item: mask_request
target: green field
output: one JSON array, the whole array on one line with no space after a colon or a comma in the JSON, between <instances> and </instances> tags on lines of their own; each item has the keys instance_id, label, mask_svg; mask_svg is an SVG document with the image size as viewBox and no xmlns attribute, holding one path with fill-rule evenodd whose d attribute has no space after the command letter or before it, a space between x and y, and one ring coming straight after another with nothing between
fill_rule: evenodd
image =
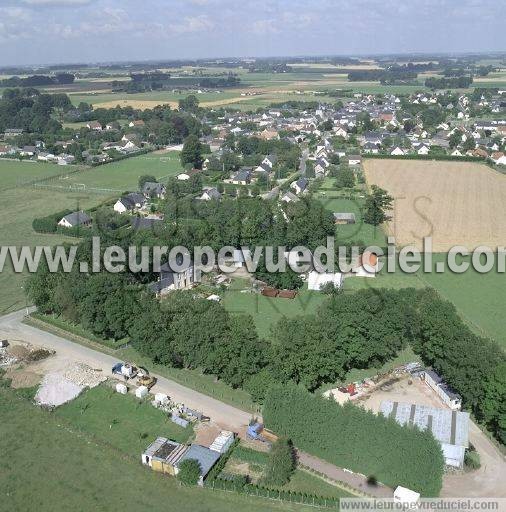
<instances>
[{"instance_id":1,"label":"green field","mask_svg":"<svg viewBox=\"0 0 506 512\"><path fill-rule=\"evenodd\" d=\"M356 218L356 223L347 225L336 225L336 241L341 244L353 241L356 242L361 241L367 246L377 245L381 247L386 246L386 238L383 229L364 223L362 216L362 210L364 202L364 198L348 199L339 197L337 193L333 191L319 191L317 197L327 210L332 212L349 213L354 213Z\"/></svg>"},{"instance_id":2,"label":"green field","mask_svg":"<svg viewBox=\"0 0 506 512\"><path fill-rule=\"evenodd\" d=\"M181 487L175 479L151 472L140 464L140 451L135 458L115 448L105 439L80 431L57 415L39 409L13 391L0 386L0 416L9 420L0 422L0 452L2 456L2 466L0 472L0 487L2 491L2 510L51 512L59 510L76 510L83 511L100 510L117 511L162 510L166 509L192 512L196 510L231 512L239 510L247 512L288 511L308 511L312 508L278 503L258 498L248 498L234 494L197 488Z\"/></svg>"},{"instance_id":3,"label":"green field","mask_svg":"<svg viewBox=\"0 0 506 512\"><path fill-rule=\"evenodd\" d=\"M87 208L98 204L99 199L85 194L68 193L64 194L24 187L15 186L19 183L54 175L62 171L57 165L0 160L0 222L1 244L20 246L53 245L65 242L75 242L76 238L70 238L59 235L47 235L35 233L32 228L32 222L35 217L47 215L56 211L67 209ZM25 296L22 288L26 274L15 274L8 264L0 274L0 313L16 310L25 306Z\"/></svg>"},{"instance_id":4,"label":"green field","mask_svg":"<svg viewBox=\"0 0 506 512\"><path fill-rule=\"evenodd\" d=\"M180 443L186 443L191 437L193 432L191 427L184 429L171 422L165 413L156 409L147 401L141 401L130 394L125 396L117 393L113 387L104 384L82 394L75 400L56 409L55 415L71 424L82 432L100 439L124 453L136 458L148 444L158 436L166 437Z\"/></svg>"},{"instance_id":5,"label":"green field","mask_svg":"<svg viewBox=\"0 0 506 512\"><path fill-rule=\"evenodd\" d=\"M479 335L493 338L497 341L506 349L506 321L504 313L504 309L506 302L506 280L504 275L493 272L482 274L470 270L462 274L456 274L447 269L444 273L418 273L421 282L435 288L444 297L454 303L462 316ZM433 261L434 266L439 262L446 260L446 254L433 254Z\"/></svg>"}]
</instances>

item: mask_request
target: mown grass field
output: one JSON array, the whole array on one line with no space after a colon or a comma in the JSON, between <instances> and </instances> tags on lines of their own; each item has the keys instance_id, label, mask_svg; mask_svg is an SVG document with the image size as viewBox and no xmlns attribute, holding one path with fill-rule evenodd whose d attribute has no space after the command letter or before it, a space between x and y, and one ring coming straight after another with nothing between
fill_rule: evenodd
<instances>
[{"instance_id":1,"label":"mown grass field","mask_svg":"<svg viewBox=\"0 0 506 512\"><path fill-rule=\"evenodd\" d=\"M362 211L364 203L364 199L359 197L351 199L340 197L334 192L330 191L327 191L318 193L318 198L328 211L339 213L355 213L356 224L340 225L336 225L336 241L341 244L353 241L357 242L360 241L369 246L377 245L383 248L386 244L386 238L383 230L379 227L371 226L363 221Z\"/></svg>"},{"instance_id":2,"label":"mown grass field","mask_svg":"<svg viewBox=\"0 0 506 512\"><path fill-rule=\"evenodd\" d=\"M35 233L32 228L32 222L35 217L47 215L56 211L67 209L87 208L97 204L101 200L96 196L88 196L84 194L67 193L63 194L44 190L15 186L19 183L55 175L61 172L61 167L56 165L0 160L0 223L1 245L27 246L46 245L53 245L65 242L75 243L76 239L59 235L47 235ZM27 273L16 273L7 265L0 274L0 313L16 310L25 306L25 296L22 288Z\"/></svg>"},{"instance_id":3,"label":"mown grass field","mask_svg":"<svg viewBox=\"0 0 506 512\"><path fill-rule=\"evenodd\" d=\"M506 302L506 280L505 275L494 271L485 274L479 273L472 269L459 275L447 269L444 273L425 273L419 272L418 276L421 282L436 289L444 297L454 303L462 317L473 329L478 334L496 339L506 350L506 319L504 313L504 306ZM447 260L447 254L433 254L433 268L439 263ZM469 263L471 257L467 257L462 260Z\"/></svg>"},{"instance_id":4,"label":"mown grass field","mask_svg":"<svg viewBox=\"0 0 506 512\"><path fill-rule=\"evenodd\" d=\"M111 445L108 441L78 430L58 416L41 410L13 391L0 386L0 416L7 420L0 422L0 452L2 456L2 464L0 472L1 509L14 511L33 510L52 512L58 510L76 510L83 511L98 510L134 512L141 510L161 510L166 509L191 512L198 510L227 512L308 511L312 508L285 504L228 493L197 488L181 487L175 479L151 472L140 464L140 451L135 458Z\"/></svg>"}]
</instances>

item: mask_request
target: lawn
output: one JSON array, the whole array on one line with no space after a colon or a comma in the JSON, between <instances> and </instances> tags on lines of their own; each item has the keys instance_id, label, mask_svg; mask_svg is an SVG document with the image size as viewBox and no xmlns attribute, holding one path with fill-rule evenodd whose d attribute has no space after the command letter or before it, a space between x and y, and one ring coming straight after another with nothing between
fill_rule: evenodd
<instances>
[{"instance_id":1,"label":"lawn","mask_svg":"<svg viewBox=\"0 0 506 512\"><path fill-rule=\"evenodd\" d=\"M294 317L315 312L318 307L325 298L325 295L305 289L301 290L294 299L272 298L263 296L258 293L251 293L247 291L241 291L247 289L246 280L236 279L230 289L224 293L223 302L224 307L231 313L246 314L250 314L253 318L255 325L260 336L268 338L270 333L271 326L284 316L290 317Z\"/></svg>"},{"instance_id":2,"label":"lawn","mask_svg":"<svg viewBox=\"0 0 506 512\"><path fill-rule=\"evenodd\" d=\"M128 511L174 509L182 512L207 511L233 512L239 510L246 512L289 511L310 511L310 507L287 505L261 499L249 498L235 494L202 489L181 487L175 479L155 473L141 466L139 451L135 461L96 437L63 425L60 417L37 408L11 390L0 387L0 416L9 420L0 422L0 452L2 456L2 467L0 471L0 487L2 491L2 510L37 510L41 512L52 512L56 510L117 510Z\"/></svg>"},{"instance_id":3,"label":"lawn","mask_svg":"<svg viewBox=\"0 0 506 512\"><path fill-rule=\"evenodd\" d=\"M118 393L106 383L93 389L87 391L71 402L56 409L55 414L83 432L91 435L119 450L134 457L140 454L147 445L158 436L166 437L180 443L186 443L194 433L190 426L185 429L175 424L161 411L156 409L147 401L140 401L131 394L125 396Z\"/></svg>"}]
</instances>

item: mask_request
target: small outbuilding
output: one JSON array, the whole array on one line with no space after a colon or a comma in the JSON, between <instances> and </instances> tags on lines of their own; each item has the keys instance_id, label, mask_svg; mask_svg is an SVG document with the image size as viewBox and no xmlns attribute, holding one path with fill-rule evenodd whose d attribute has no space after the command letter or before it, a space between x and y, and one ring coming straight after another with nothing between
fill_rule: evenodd
<instances>
[{"instance_id":1,"label":"small outbuilding","mask_svg":"<svg viewBox=\"0 0 506 512\"><path fill-rule=\"evenodd\" d=\"M420 494L407 488L401 486L397 486L397 487L394 491L394 502L409 505L414 505L418 503L420 499Z\"/></svg>"},{"instance_id":2,"label":"small outbuilding","mask_svg":"<svg viewBox=\"0 0 506 512\"><path fill-rule=\"evenodd\" d=\"M199 485L203 485L203 481L212 468L220 458L221 454L206 447L196 444L192 444L185 452L175 465L176 467L176 475L179 471L179 467L183 461L193 459L199 463L200 469L200 474Z\"/></svg>"},{"instance_id":3,"label":"small outbuilding","mask_svg":"<svg viewBox=\"0 0 506 512\"><path fill-rule=\"evenodd\" d=\"M356 218L354 213L344 213L334 212L333 215L334 219L334 223L339 225L354 224L356 223Z\"/></svg>"}]
</instances>

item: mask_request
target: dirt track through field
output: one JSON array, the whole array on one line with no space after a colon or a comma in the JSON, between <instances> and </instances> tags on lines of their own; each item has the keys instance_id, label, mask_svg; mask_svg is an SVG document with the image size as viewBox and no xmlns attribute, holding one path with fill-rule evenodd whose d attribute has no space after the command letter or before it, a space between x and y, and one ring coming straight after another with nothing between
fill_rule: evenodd
<instances>
[{"instance_id":1,"label":"dirt track through field","mask_svg":"<svg viewBox=\"0 0 506 512\"><path fill-rule=\"evenodd\" d=\"M485 245L495 249L506 244L506 217L504 213L506 205L506 177L484 165L471 162L411 161L396 159L369 159L364 162L364 167L368 185L375 184L388 191L395 199L392 218L387 227L390 234L395 236L397 245L413 245L421 249L423 237L433 236L433 252L446 252L454 245L462 245L471 250L480 245Z\"/></svg>"}]
</instances>

